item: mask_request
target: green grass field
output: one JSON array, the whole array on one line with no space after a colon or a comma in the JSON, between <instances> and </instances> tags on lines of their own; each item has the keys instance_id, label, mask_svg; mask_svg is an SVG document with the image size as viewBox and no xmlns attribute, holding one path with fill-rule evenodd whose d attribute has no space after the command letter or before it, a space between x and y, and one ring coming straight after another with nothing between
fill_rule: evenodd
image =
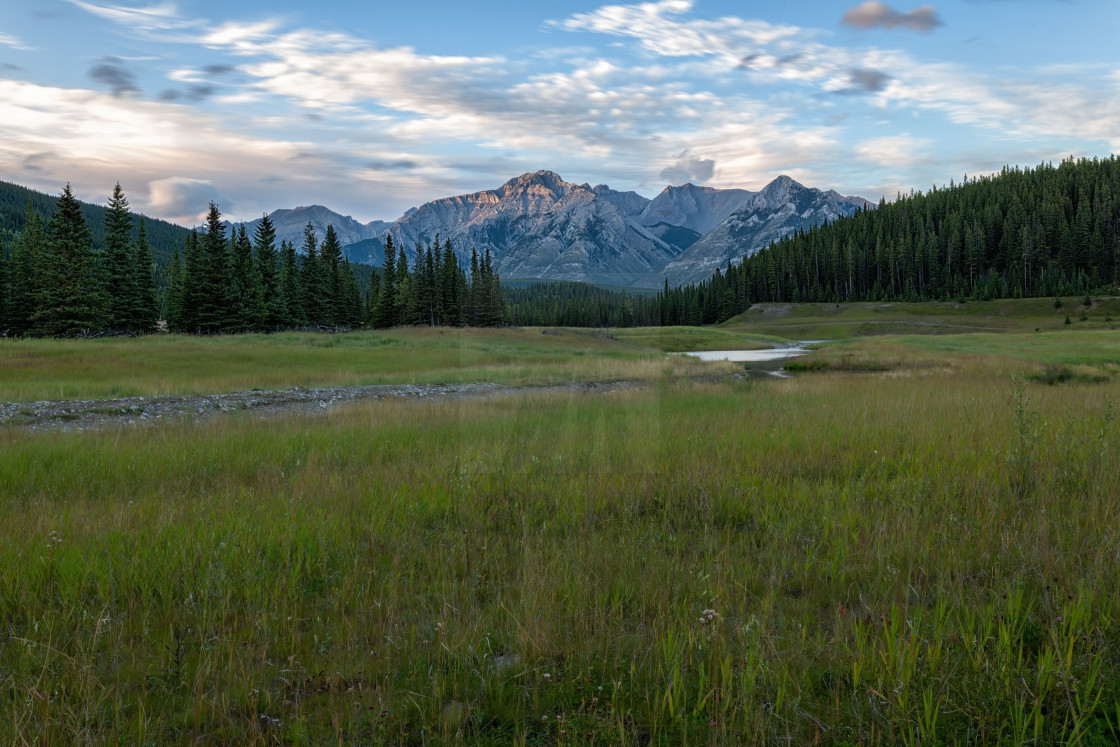
<instances>
[{"instance_id":1,"label":"green grass field","mask_svg":"<svg viewBox=\"0 0 1120 747\"><path fill-rule=\"evenodd\" d=\"M112 389L116 369L135 391L311 385L363 376L437 381L459 374L515 382L595 375L643 380L645 388L601 394L537 394L486 401L361 403L320 416L261 421L248 416L92 433L35 433L0 427L0 744L273 744L1114 744L1120 737L1120 431L1116 411L1120 333L1072 325L1034 333L1040 317L1023 314L1010 332L872 337L823 345L800 376L730 380L731 364L700 364L654 353L663 337L650 330L544 335L538 330L438 334L413 330L381 335L164 339L0 345L5 362L29 351L24 377L50 377L89 397ZM737 321L717 330L668 330L668 338L717 347L760 340ZM6 396L37 389L3 366Z\"/></svg>"}]
</instances>

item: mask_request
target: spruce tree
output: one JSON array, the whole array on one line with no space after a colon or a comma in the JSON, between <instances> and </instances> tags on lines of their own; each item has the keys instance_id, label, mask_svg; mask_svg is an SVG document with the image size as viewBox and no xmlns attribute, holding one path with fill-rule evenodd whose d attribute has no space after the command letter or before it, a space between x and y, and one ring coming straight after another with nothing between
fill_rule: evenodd
<instances>
[{"instance_id":1,"label":"spruce tree","mask_svg":"<svg viewBox=\"0 0 1120 747\"><path fill-rule=\"evenodd\" d=\"M167 286L165 292L164 317L168 331L179 332L185 330L182 313L183 303L184 274L179 251L177 246L173 251L172 261L167 281Z\"/></svg>"},{"instance_id":2,"label":"spruce tree","mask_svg":"<svg viewBox=\"0 0 1120 747\"><path fill-rule=\"evenodd\" d=\"M309 324L317 326L330 323L325 319L324 279L322 267L318 255L318 244L312 223L308 222L304 230L304 234L302 266L302 295L304 303L304 316Z\"/></svg>"},{"instance_id":3,"label":"spruce tree","mask_svg":"<svg viewBox=\"0 0 1120 747\"><path fill-rule=\"evenodd\" d=\"M237 331L260 331L265 329L267 314L258 267L254 260L253 249L243 222L238 228L232 242L231 264L230 277L234 316L230 327Z\"/></svg>"},{"instance_id":4,"label":"spruce tree","mask_svg":"<svg viewBox=\"0 0 1120 747\"><path fill-rule=\"evenodd\" d=\"M209 206L207 221L207 232L201 241L201 271L198 277L192 279L197 285L197 293L191 292L198 302L194 315L198 330L205 335L225 331L232 323L229 262L225 230L217 204L212 201Z\"/></svg>"},{"instance_id":5,"label":"spruce tree","mask_svg":"<svg viewBox=\"0 0 1120 747\"><path fill-rule=\"evenodd\" d=\"M113 189L104 218L105 237L103 254L106 291L109 303L106 324L110 329L126 331L131 329L131 322L135 315L132 305L137 301L138 290L135 286L136 276L134 269L132 250L132 237L133 223L128 202L118 181Z\"/></svg>"},{"instance_id":6,"label":"spruce tree","mask_svg":"<svg viewBox=\"0 0 1120 747\"><path fill-rule=\"evenodd\" d=\"M346 325L349 314L346 308L348 302L343 271L344 260L342 255L340 243L333 225L328 224L324 240L321 245L319 254L322 303L322 312L325 324L335 326Z\"/></svg>"},{"instance_id":7,"label":"spruce tree","mask_svg":"<svg viewBox=\"0 0 1120 747\"><path fill-rule=\"evenodd\" d=\"M414 306L413 285L410 278L408 262L403 245L399 245L396 263L395 304L397 312L396 324L403 325L411 322L408 313Z\"/></svg>"},{"instance_id":8,"label":"spruce tree","mask_svg":"<svg viewBox=\"0 0 1120 747\"><path fill-rule=\"evenodd\" d=\"M382 268L382 280L379 291L377 312L376 327L381 328L389 328L397 325L397 308L396 303L397 285L396 262L397 251L391 235L387 235L384 251L384 260Z\"/></svg>"},{"instance_id":9,"label":"spruce tree","mask_svg":"<svg viewBox=\"0 0 1120 747\"><path fill-rule=\"evenodd\" d=\"M56 210L48 222L48 239L42 268L43 282L39 292L37 308L32 319L34 333L48 336L65 337L99 332L104 328L107 315L107 297L98 274L97 257L93 250L90 230L81 211L81 205L67 184L58 200Z\"/></svg>"},{"instance_id":10,"label":"spruce tree","mask_svg":"<svg viewBox=\"0 0 1120 747\"><path fill-rule=\"evenodd\" d=\"M380 286L380 278L376 266L371 270L370 285L370 290L366 299L366 308L364 322L367 325L373 327L377 326L377 314Z\"/></svg>"},{"instance_id":11,"label":"spruce tree","mask_svg":"<svg viewBox=\"0 0 1120 747\"><path fill-rule=\"evenodd\" d=\"M480 326L479 317L479 311L481 304L481 276L477 248L472 246L471 254L469 300L468 307L468 312L469 318L467 321L468 326Z\"/></svg>"},{"instance_id":12,"label":"spruce tree","mask_svg":"<svg viewBox=\"0 0 1120 747\"><path fill-rule=\"evenodd\" d=\"M264 327L269 330L275 330L284 326L291 326L285 324L286 311L284 298L281 291L281 279L275 242L276 236L275 226L267 214L262 216L255 232L254 241L254 248L265 308Z\"/></svg>"},{"instance_id":13,"label":"spruce tree","mask_svg":"<svg viewBox=\"0 0 1120 747\"><path fill-rule=\"evenodd\" d=\"M7 337L10 325L8 305L10 283L9 266L7 255L2 236L0 236L0 337Z\"/></svg>"},{"instance_id":14,"label":"spruce tree","mask_svg":"<svg viewBox=\"0 0 1120 747\"><path fill-rule=\"evenodd\" d=\"M307 323L304 313L304 303L302 291L302 280L295 247L290 241L284 240L281 244L281 251L280 294L283 300L282 315L280 325L283 329L303 326Z\"/></svg>"},{"instance_id":15,"label":"spruce tree","mask_svg":"<svg viewBox=\"0 0 1120 747\"><path fill-rule=\"evenodd\" d=\"M29 198L27 209L27 215L23 230L16 237L10 252L8 312L11 335L25 335L31 331L33 317L38 307L39 292L42 285L43 258L46 252L46 238L41 217Z\"/></svg>"},{"instance_id":16,"label":"spruce tree","mask_svg":"<svg viewBox=\"0 0 1120 747\"><path fill-rule=\"evenodd\" d=\"M179 327L176 331L195 333L202 333L200 312L205 302L203 295L206 282L207 263L202 240L197 230L192 230L187 239L184 252L183 282L179 296Z\"/></svg>"},{"instance_id":17,"label":"spruce tree","mask_svg":"<svg viewBox=\"0 0 1120 747\"><path fill-rule=\"evenodd\" d=\"M130 308L129 329L139 333L146 333L155 329L159 318L159 308L156 285L153 274L154 264L147 232L146 220L142 215L139 220L137 239L134 246L131 265L134 279L131 284L134 294Z\"/></svg>"}]
</instances>

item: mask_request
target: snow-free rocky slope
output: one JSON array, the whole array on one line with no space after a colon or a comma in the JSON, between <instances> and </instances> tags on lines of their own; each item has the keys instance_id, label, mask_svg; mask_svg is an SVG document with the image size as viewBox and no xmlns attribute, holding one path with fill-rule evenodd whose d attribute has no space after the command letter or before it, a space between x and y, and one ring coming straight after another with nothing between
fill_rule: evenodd
<instances>
[{"instance_id":1,"label":"snow-free rocky slope","mask_svg":"<svg viewBox=\"0 0 1120 747\"><path fill-rule=\"evenodd\" d=\"M800 229L804 229L851 214L872 204L860 197L844 197L835 192L805 187L787 176L779 176L758 193L752 195L717 226L656 272L646 276L637 284L646 287L658 287L667 277L671 285L691 283L707 279L719 268L726 267L728 260L736 261Z\"/></svg>"},{"instance_id":2,"label":"snow-free rocky slope","mask_svg":"<svg viewBox=\"0 0 1120 747\"><path fill-rule=\"evenodd\" d=\"M617 286L660 287L667 279L671 286L706 279L730 260L737 260L796 230L848 215L869 204L863 199L804 187L787 176L777 178L758 193L740 189L717 189L689 184L666 188L652 200L633 192L618 192L605 185L571 184L550 170L523 174L495 189L438 199L411 209L391 224L379 221L364 224L318 205L277 211L270 216L277 228L278 238L302 245L304 228L310 221L320 241L328 224L333 224L349 260L382 265L384 241L390 234L414 262L416 245L450 238L461 260L467 263L473 246L481 252L490 249L494 266L502 278L579 281ZM258 220L245 224L252 233Z\"/></svg>"}]
</instances>

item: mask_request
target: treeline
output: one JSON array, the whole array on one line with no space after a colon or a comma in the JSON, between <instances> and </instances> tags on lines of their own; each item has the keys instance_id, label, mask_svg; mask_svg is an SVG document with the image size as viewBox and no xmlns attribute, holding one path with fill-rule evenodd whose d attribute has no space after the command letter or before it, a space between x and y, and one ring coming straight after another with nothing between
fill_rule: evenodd
<instances>
[{"instance_id":1,"label":"treeline","mask_svg":"<svg viewBox=\"0 0 1120 747\"><path fill-rule=\"evenodd\" d=\"M1005 168L996 176L968 179L950 187L912 194L784 239L730 267L723 278L739 305L756 302L904 301L1062 296L1109 291L1120 278L1120 159L1115 156L1104 159L1069 159L1031 169Z\"/></svg>"},{"instance_id":2,"label":"treeline","mask_svg":"<svg viewBox=\"0 0 1120 747\"><path fill-rule=\"evenodd\" d=\"M54 212L58 195L51 195L8 182L0 181L0 242L11 247L17 234L23 231L31 217L29 206L35 209L43 221ZM166 221L149 217L145 219L148 242L157 268L169 265L174 247L183 247L189 229ZM93 251L98 252L105 250L107 206L80 202L82 214L90 230ZM132 212L134 226L138 226L140 215Z\"/></svg>"},{"instance_id":3,"label":"treeline","mask_svg":"<svg viewBox=\"0 0 1120 747\"><path fill-rule=\"evenodd\" d=\"M659 298L651 295L633 295L584 283L556 281L538 283L516 288L506 288L504 292L510 323L519 326L614 327L655 326L662 324Z\"/></svg>"},{"instance_id":4,"label":"treeline","mask_svg":"<svg viewBox=\"0 0 1120 747\"><path fill-rule=\"evenodd\" d=\"M157 326L158 310L152 258L145 219L140 217L134 239L133 215L129 212L127 201L118 183L103 214L103 247L95 251L90 227L84 217L82 205L66 185L46 225L34 203L28 202L24 227L11 241L11 248L0 246L0 336L23 335L67 337L102 333L107 330L136 333L150 332Z\"/></svg>"},{"instance_id":5,"label":"treeline","mask_svg":"<svg viewBox=\"0 0 1120 747\"><path fill-rule=\"evenodd\" d=\"M499 275L494 271L489 248L482 256L472 247L469 269L462 266L449 238L441 245L438 234L434 242L426 246L417 241L415 266L410 270L403 246L395 245L391 236L387 237L381 271L374 270L371 274L371 287L367 301L367 321L372 327L385 328L401 325L496 327L506 323L506 312Z\"/></svg>"}]
</instances>

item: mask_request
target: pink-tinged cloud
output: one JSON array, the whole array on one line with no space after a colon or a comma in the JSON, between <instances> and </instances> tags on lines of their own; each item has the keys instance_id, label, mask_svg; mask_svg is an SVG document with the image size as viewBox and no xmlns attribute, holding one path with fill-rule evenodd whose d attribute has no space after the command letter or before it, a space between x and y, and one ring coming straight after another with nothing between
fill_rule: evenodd
<instances>
[{"instance_id":1,"label":"pink-tinged cloud","mask_svg":"<svg viewBox=\"0 0 1120 747\"><path fill-rule=\"evenodd\" d=\"M904 13L900 12L883 2L875 0L868 1L849 9L842 19L843 24L865 29L880 27L888 29L901 28L928 33L937 27L943 25L934 7L929 5L924 5Z\"/></svg>"}]
</instances>

